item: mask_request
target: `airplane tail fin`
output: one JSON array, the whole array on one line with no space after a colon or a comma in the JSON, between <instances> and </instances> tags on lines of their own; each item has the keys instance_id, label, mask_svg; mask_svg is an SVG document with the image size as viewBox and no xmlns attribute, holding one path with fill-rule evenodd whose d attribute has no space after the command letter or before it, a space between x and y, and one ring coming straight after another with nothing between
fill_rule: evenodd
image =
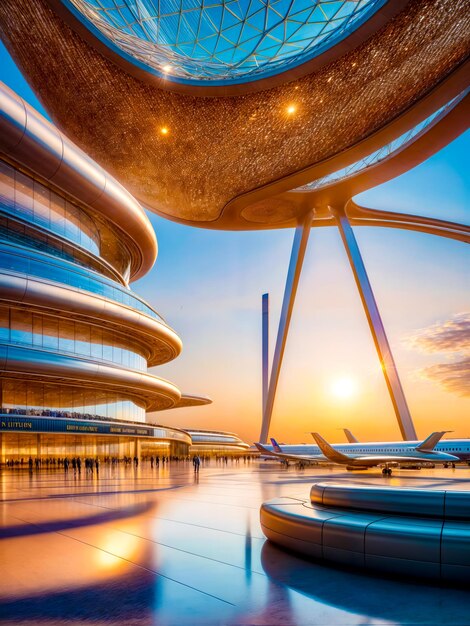
<instances>
[{"instance_id":1,"label":"airplane tail fin","mask_svg":"<svg viewBox=\"0 0 470 626\"><path fill-rule=\"evenodd\" d=\"M437 444L445 434L453 431L436 431L427 437L424 441L417 445L415 449L420 452L432 452Z\"/></svg>"},{"instance_id":2,"label":"airplane tail fin","mask_svg":"<svg viewBox=\"0 0 470 626\"><path fill-rule=\"evenodd\" d=\"M345 428L343 430L347 439L349 443L359 443L359 442L349 429Z\"/></svg>"},{"instance_id":3,"label":"airplane tail fin","mask_svg":"<svg viewBox=\"0 0 470 626\"><path fill-rule=\"evenodd\" d=\"M346 455L336 450L318 433L312 432L312 436L319 447L322 453L326 458L330 460L339 463L343 463L348 462L352 459Z\"/></svg>"},{"instance_id":4,"label":"airplane tail fin","mask_svg":"<svg viewBox=\"0 0 470 626\"><path fill-rule=\"evenodd\" d=\"M270 438L271 443L275 452L280 453L282 452L282 450L277 442L274 438Z\"/></svg>"},{"instance_id":5,"label":"airplane tail fin","mask_svg":"<svg viewBox=\"0 0 470 626\"><path fill-rule=\"evenodd\" d=\"M268 449L260 443L256 443L255 441L255 444L254 444L259 451L264 455L272 456L276 456L272 451Z\"/></svg>"}]
</instances>

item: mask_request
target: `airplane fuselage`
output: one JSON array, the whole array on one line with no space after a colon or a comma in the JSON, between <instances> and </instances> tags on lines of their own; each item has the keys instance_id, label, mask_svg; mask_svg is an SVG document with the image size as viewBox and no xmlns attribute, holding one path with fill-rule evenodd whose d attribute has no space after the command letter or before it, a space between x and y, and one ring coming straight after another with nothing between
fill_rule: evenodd
<instances>
[{"instance_id":1,"label":"airplane fuselage","mask_svg":"<svg viewBox=\"0 0 470 626\"><path fill-rule=\"evenodd\" d=\"M404 456L416 458L417 460L433 462L436 458L436 453L440 453L449 454L459 458L462 461L470 461L470 439L446 439L437 443L433 452L425 453L417 451L416 448L421 442L417 441L380 442L354 443L337 443L331 444L337 451L352 457L363 455L371 455ZM282 451L287 454L317 457L323 460L326 459L316 444L281 444ZM269 450L275 452L272 445L264 446Z\"/></svg>"}]
</instances>

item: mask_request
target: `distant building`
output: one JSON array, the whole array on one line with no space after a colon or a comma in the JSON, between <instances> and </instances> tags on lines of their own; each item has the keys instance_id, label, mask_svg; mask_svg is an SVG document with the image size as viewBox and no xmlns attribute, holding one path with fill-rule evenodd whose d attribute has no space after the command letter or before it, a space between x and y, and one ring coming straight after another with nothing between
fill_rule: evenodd
<instances>
[{"instance_id":1,"label":"distant building","mask_svg":"<svg viewBox=\"0 0 470 626\"><path fill-rule=\"evenodd\" d=\"M211 455L211 456L222 455L238 456L249 452L250 446L244 442L234 433L222 431L194 429L185 429L187 433L191 436L192 442L190 449L190 454Z\"/></svg>"}]
</instances>

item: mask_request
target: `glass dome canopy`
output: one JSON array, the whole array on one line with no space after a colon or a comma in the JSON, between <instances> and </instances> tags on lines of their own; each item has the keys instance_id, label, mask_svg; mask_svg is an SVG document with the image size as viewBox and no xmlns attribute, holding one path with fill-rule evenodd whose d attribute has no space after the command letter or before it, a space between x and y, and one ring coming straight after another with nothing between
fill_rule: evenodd
<instances>
[{"instance_id":1,"label":"glass dome canopy","mask_svg":"<svg viewBox=\"0 0 470 626\"><path fill-rule=\"evenodd\" d=\"M223 85L249 82L277 74L310 60L332 47L349 35L385 4L385 0L106 0L61 0L89 30L111 49L138 67L170 81L189 84Z\"/></svg>"}]
</instances>

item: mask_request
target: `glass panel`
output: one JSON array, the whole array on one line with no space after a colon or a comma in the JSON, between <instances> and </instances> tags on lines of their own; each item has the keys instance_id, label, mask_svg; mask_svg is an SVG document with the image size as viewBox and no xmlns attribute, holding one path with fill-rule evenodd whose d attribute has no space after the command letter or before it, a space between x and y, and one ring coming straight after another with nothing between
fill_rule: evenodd
<instances>
[{"instance_id":1,"label":"glass panel","mask_svg":"<svg viewBox=\"0 0 470 626\"><path fill-rule=\"evenodd\" d=\"M43 320L43 346L46 348L58 349L59 345L58 334L59 334L58 325L58 320L50 317L45 317Z\"/></svg>"},{"instance_id":2,"label":"glass panel","mask_svg":"<svg viewBox=\"0 0 470 626\"><path fill-rule=\"evenodd\" d=\"M10 326L9 313L9 309L4 308L0 308L0 341L8 341L10 338Z\"/></svg>"},{"instance_id":3,"label":"glass panel","mask_svg":"<svg viewBox=\"0 0 470 626\"><path fill-rule=\"evenodd\" d=\"M15 178L15 208L21 207L21 210L24 214L26 219L30 219L33 220L34 213L33 204L33 182L31 179L21 172L17 171Z\"/></svg>"},{"instance_id":4,"label":"glass panel","mask_svg":"<svg viewBox=\"0 0 470 626\"><path fill-rule=\"evenodd\" d=\"M49 216L50 212L50 191L38 182L34 181L33 209L34 213L34 222L49 228L50 222Z\"/></svg>"},{"instance_id":5,"label":"glass panel","mask_svg":"<svg viewBox=\"0 0 470 626\"><path fill-rule=\"evenodd\" d=\"M91 356L95 358L102 359L103 357L103 346L102 344L104 340L103 337L103 333L101 329L93 326L91 328Z\"/></svg>"},{"instance_id":6,"label":"glass panel","mask_svg":"<svg viewBox=\"0 0 470 626\"><path fill-rule=\"evenodd\" d=\"M15 309L11 309L11 342L28 345L32 345L32 314L28 312Z\"/></svg>"},{"instance_id":7,"label":"glass panel","mask_svg":"<svg viewBox=\"0 0 470 626\"><path fill-rule=\"evenodd\" d=\"M86 356L90 356L91 352L91 330L89 325L77 322L75 324L75 353Z\"/></svg>"},{"instance_id":8,"label":"glass panel","mask_svg":"<svg viewBox=\"0 0 470 626\"><path fill-rule=\"evenodd\" d=\"M0 160L0 206L13 207L14 205L14 193L13 189L14 185L14 177L15 173L13 168L7 164Z\"/></svg>"},{"instance_id":9,"label":"glass panel","mask_svg":"<svg viewBox=\"0 0 470 626\"><path fill-rule=\"evenodd\" d=\"M61 319L59 322L59 350L74 352L74 344L75 336L74 323L70 321Z\"/></svg>"},{"instance_id":10,"label":"glass panel","mask_svg":"<svg viewBox=\"0 0 470 626\"><path fill-rule=\"evenodd\" d=\"M39 315L33 314L33 345L40 347L44 346L43 345L43 318Z\"/></svg>"}]
</instances>

